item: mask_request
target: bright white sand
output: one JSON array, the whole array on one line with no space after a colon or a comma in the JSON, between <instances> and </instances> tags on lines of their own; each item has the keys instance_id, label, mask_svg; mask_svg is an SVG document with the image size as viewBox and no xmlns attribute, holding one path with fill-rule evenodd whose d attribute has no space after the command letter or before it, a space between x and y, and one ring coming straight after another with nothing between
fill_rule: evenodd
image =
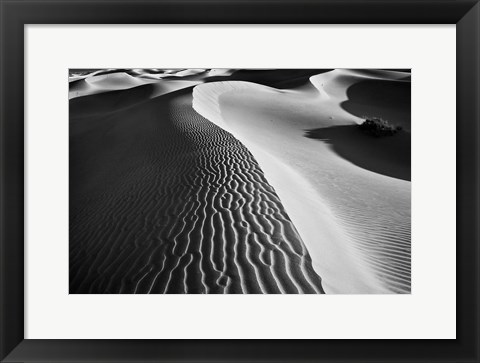
<instances>
[{"instance_id":1,"label":"bright white sand","mask_svg":"<svg viewBox=\"0 0 480 363\"><path fill-rule=\"evenodd\" d=\"M248 82L215 82L195 86L193 106L198 113L231 133L246 145L259 163L267 178L276 191L309 251L313 260L315 269L322 279L323 287L327 293L381 293L410 291L410 182L376 173L356 165L337 154L328 142L305 137L308 130L360 123L361 119L344 110L341 105L348 100L346 88L365 80L385 81L387 86L407 76L402 72L336 70L311 77L311 83L292 90L279 90ZM388 109L401 116L401 105L389 104ZM371 111L376 117L383 107L377 107Z\"/></svg>"}]
</instances>

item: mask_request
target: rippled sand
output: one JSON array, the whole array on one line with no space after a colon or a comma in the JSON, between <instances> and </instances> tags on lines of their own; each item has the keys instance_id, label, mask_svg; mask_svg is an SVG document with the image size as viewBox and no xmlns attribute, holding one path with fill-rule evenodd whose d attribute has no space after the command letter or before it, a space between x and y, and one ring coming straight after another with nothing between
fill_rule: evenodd
<instances>
[{"instance_id":1,"label":"rippled sand","mask_svg":"<svg viewBox=\"0 0 480 363\"><path fill-rule=\"evenodd\" d=\"M135 69L131 70L91 70L70 75L70 293L411 293L411 274L410 73L373 70L319 70ZM357 126L365 116L384 117L403 128L393 137L375 139L361 132Z\"/></svg>"},{"instance_id":2,"label":"rippled sand","mask_svg":"<svg viewBox=\"0 0 480 363\"><path fill-rule=\"evenodd\" d=\"M190 89L184 92L158 97L116 112L78 117L72 111L70 119L71 208L70 223L70 293L323 293L320 277L313 271L310 257L278 197L249 151L234 137L202 117L192 109L192 98ZM79 115L88 107L88 97L83 97ZM97 105L99 95L95 95L91 102ZM71 110L77 109L72 99Z\"/></svg>"}]
</instances>

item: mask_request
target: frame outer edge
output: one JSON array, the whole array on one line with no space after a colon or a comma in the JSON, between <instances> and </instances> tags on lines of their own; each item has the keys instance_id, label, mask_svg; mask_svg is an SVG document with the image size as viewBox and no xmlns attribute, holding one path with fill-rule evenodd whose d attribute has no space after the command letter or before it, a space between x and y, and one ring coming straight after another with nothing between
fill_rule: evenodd
<instances>
[{"instance_id":1,"label":"frame outer edge","mask_svg":"<svg viewBox=\"0 0 480 363\"><path fill-rule=\"evenodd\" d=\"M462 243L457 244L457 339L466 340L461 343L470 345L464 353L468 355L465 361L480 362L480 344L479 339L480 319L479 309L480 293L479 268L480 262L479 247L480 225L479 219L480 203L480 84L480 3L478 2L457 24L457 94L456 98L457 108L457 213L457 237ZM459 328L459 323L463 324L463 330ZM465 311L471 311L473 316L469 315ZM464 278L471 276L470 282ZM464 336L467 331L470 336Z\"/></svg>"},{"instance_id":2,"label":"frame outer edge","mask_svg":"<svg viewBox=\"0 0 480 363\"><path fill-rule=\"evenodd\" d=\"M4 169L4 113L4 82L2 81L4 78L4 53L4 39L6 31L4 24L4 3L0 1L0 84L0 320L1 322L5 321L6 314L5 303L5 298L6 290L5 286L6 274L5 267L4 232L4 203L1 202L4 200L4 173L2 172ZM0 360L2 360L6 355L8 351L8 343L5 338L7 330L6 324L0 324Z\"/></svg>"},{"instance_id":3,"label":"frame outer edge","mask_svg":"<svg viewBox=\"0 0 480 363\"><path fill-rule=\"evenodd\" d=\"M23 113L24 67L23 32L22 13L18 11L17 4L6 1L0 0L1 24L0 114L0 136L1 140L0 159L0 253L1 260L0 271L1 290L0 297L0 361L24 340L24 186L24 134Z\"/></svg>"}]
</instances>

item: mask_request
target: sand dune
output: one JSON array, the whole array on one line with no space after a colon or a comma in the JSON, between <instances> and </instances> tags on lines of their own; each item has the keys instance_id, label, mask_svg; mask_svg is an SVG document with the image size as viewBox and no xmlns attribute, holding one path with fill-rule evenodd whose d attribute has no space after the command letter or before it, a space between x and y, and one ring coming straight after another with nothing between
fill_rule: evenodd
<instances>
[{"instance_id":1,"label":"sand dune","mask_svg":"<svg viewBox=\"0 0 480 363\"><path fill-rule=\"evenodd\" d=\"M70 102L70 111L76 118L96 116L112 114L125 110L133 106L138 105L156 97L191 87L198 84L199 82L179 80L177 81L164 81L157 83L146 84L124 90L113 90L76 98Z\"/></svg>"},{"instance_id":2,"label":"sand dune","mask_svg":"<svg viewBox=\"0 0 480 363\"><path fill-rule=\"evenodd\" d=\"M174 83L174 81L189 81L201 83L231 80L251 80L260 84L282 88L290 88L307 84L311 84L309 80L310 76L327 71L306 69L279 70L273 69L220 69L216 68L210 69L147 69L137 68L135 69L113 69L91 70L86 69L76 70L70 70L69 77L69 98L73 98L117 90L129 89L141 85L153 83L163 87L163 83L167 81Z\"/></svg>"},{"instance_id":3,"label":"sand dune","mask_svg":"<svg viewBox=\"0 0 480 363\"><path fill-rule=\"evenodd\" d=\"M410 73L389 70L233 69L136 69L74 70L70 72L70 293L409 293L411 288L410 174L411 166ZM384 118L403 129L392 136L376 139L357 128L364 116Z\"/></svg>"},{"instance_id":4,"label":"sand dune","mask_svg":"<svg viewBox=\"0 0 480 363\"><path fill-rule=\"evenodd\" d=\"M409 103L404 95L409 75L404 72L335 70L310 77L311 84L293 89L278 89L249 82L216 82L195 86L193 106L198 113L238 138L252 153L264 172L268 181L275 189L312 257L314 269L322 278L322 285L327 293L410 293L410 162ZM358 105L370 105L358 98L374 99L376 91L371 82L381 83L381 91L400 96L371 102L371 108L365 110L367 115L377 117L395 117L395 122L405 126L404 131L383 141L374 140L371 136L356 132L355 125L363 121L357 113ZM359 97L358 87L367 94Z\"/></svg>"},{"instance_id":5,"label":"sand dune","mask_svg":"<svg viewBox=\"0 0 480 363\"><path fill-rule=\"evenodd\" d=\"M228 69L120 69L107 69L87 71L89 70L70 71L69 80L69 99L87 96L102 93L128 89L148 84L156 84L156 91L152 97L153 97L187 87L192 85L219 79L228 79L238 70Z\"/></svg>"},{"instance_id":6,"label":"sand dune","mask_svg":"<svg viewBox=\"0 0 480 363\"><path fill-rule=\"evenodd\" d=\"M154 82L154 80L142 79L130 76L129 74L122 72L117 73L103 74L91 76L71 82L69 89L69 99L73 98L116 90L120 90L132 88L144 84Z\"/></svg>"},{"instance_id":7,"label":"sand dune","mask_svg":"<svg viewBox=\"0 0 480 363\"><path fill-rule=\"evenodd\" d=\"M103 74L103 73L108 70L102 69L80 69L76 70L70 70L69 73L69 83L78 80L93 76L97 74Z\"/></svg>"},{"instance_id":8,"label":"sand dune","mask_svg":"<svg viewBox=\"0 0 480 363\"><path fill-rule=\"evenodd\" d=\"M402 72L374 70L352 70L339 69L311 77L310 80L325 100L330 98L330 105L337 109L339 116L347 117L346 113L340 112L343 110L362 119L366 116L371 117L382 117L395 124L403 126L410 132L410 74Z\"/></svg>"},{"instance_id":9,"label":"sand dune","mask_svg":"<svg viewBox=\"0 0 480 363\"><path fill-rule=\"evenodd\" d=\"M380 174L404 180L411 181L411 138L408 132L401 130L394 137L378 138L367 136L355 125L344 125L339 126L307 130L305 136L309 138L320 140L329 144L336 153L343 158L360 167L374 172Z\"/></svg>"},{"instance_id":10,"label":"sand dune","mask_svg":"<svg viewBox=\"0 0 480 363\"><path fill-rule=\"evenodd\" d=\"M321 280L312 267L311 257L277 195L250 152L233 136L193 111L191 87L152 98L156 85L145 85L134 88L72 99L70 107L70 293L322 293Z\"/></svg>"}]
</instances>

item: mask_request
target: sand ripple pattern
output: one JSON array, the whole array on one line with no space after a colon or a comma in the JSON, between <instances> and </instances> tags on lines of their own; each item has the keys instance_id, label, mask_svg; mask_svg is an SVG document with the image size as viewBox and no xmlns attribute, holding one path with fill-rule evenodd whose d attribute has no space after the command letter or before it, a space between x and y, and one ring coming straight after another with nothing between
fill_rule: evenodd
<instances>
[{"instance_id":1,"label":"sand ripple pattern","mask_svg":"<svg viewBox=\"0 0 480 363\"><path fill-rule=\"evenodd\" d=\"M313 270L310 256L274 190L268 183L256 161L247 149L233 136L197 114L192 107L191 90L162 96L118 113L85 118L70 116L70 293L323 293L320 277Z\"/></svg>"},{"instance_id":2,"label":"sand ripple pattern","mask_svg":"<svg viewBox=\"0 0 480 363\"><path fill-rule=\"evenodd\" d=\"M401 201L397 201L397 214L388 209L383 210L379 208L369 207L365 205L361 208L351 205L347 202L343 203L341 207L334 208L340 223L344 227L344 231L354 243L355 254L362 264L371 270L378 281L377 293L388 293L407 294L411 293L411 240L410 205L409 200L405 200L401 206Z\"/></svg>"},{"instance_id":3,"label":"sand ripple pattern","mask_svg":"<svg viewBox=\"0 0 480 363\"><path fill-rule=\"evenodd\" d=\"M193 108L217 125L229 131L247 145L267 174L272 174L272 164L276 173L284 175L270 181L276 189L312 256L316 270L323 277L323 287L327 293L411 293L411 197L410 182L372 173L349 163L331 150L321 147L324 140L308 143L304 139L304 131L312 127L311 118L301 116L298 98L288 98L283 90L277 90L249 82L235 81L204 83L194 88ZM352 116L340 107L341 103L348 100L347 91L352 84L375 76L395 82L406 75L400 72L388 72L336 70L311 77L311 81L322 96L312 102L320 104L330 112L335 111L335 118L330 122L353 122ZM303 187L293 190L288 180L292 172L296 172L300 181L304 180ZM288 199L303 200L303 210L299 211L299 207ZM242 108L249 107L249 118L243 119ZM319 234L328 230L328 226L339 226L323 237ZM277 161L276 165L262 156L264 152ZM328 213L316 214L319 206L325 207ZM306 211L313 200L317 201L316 206ZM274 111L282 107L281 117ZM269 142L265 142L264 133L269 135ZM249 127L255 128L256 132L250 132ZM321 126L326 129L334 124ZM308 220L305 215L313 217ZM284 164L285 168L277 167ZM304 186L311 186L311 190Z\"/></svg>"}]
</instances>

